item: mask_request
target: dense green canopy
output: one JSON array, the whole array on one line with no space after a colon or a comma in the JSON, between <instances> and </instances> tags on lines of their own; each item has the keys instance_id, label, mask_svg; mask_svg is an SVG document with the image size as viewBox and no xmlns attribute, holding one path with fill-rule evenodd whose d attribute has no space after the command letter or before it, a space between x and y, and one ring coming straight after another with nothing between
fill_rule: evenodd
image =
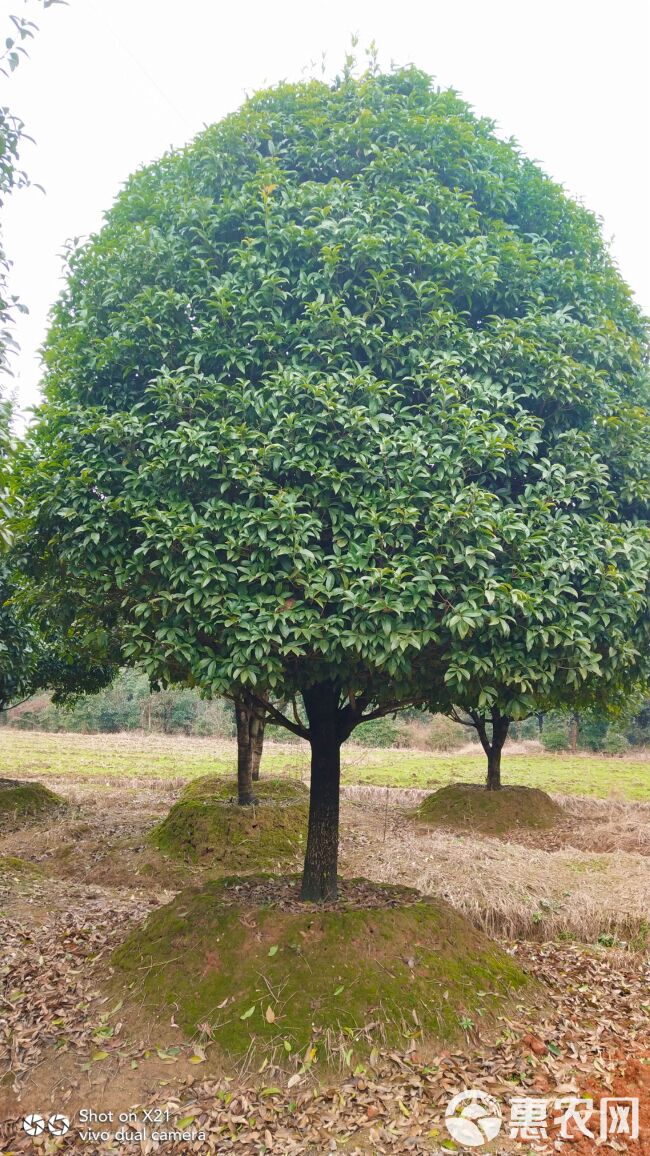
<instances>
[{"instance_id":1,"label":"dense green canopy","mask_svg":"<svg viewBox=\"0 0 650 1156\"><path fill-rule=\"evenodd\" d=\"M75 254L47 346L47 401L40 417L28 486L35 523L35 570L56 599L64 586L81 616L98 623L124 619L127 654L160 680L187 679L217 693L242 683L280 689L328 678L370 698L422 698L445 678L449 695L522 712L535 694L578 685L595 672L605 680L638 676L648 629L648 398L645 324L603 245L597 222L451 92L439 92L424 73L410 69L335 84L284 85L252 97L241 110L129 180L99 234Z\"/></svg>"}]
</instances>

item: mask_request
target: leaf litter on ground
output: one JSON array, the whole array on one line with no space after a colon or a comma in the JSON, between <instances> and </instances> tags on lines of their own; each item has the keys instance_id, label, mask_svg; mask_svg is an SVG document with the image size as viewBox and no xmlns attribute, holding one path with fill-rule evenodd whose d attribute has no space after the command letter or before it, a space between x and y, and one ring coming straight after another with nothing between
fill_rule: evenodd
<instances>
[{"instance_id":1,"label":"leaf litter on ground","mask_svg":"<svg viewBox=\"0 0 650 1156\"><path fill-rule=\"evenodd\" d=\"M604 948L521 941L507 946L520 962L548 987L552 1010L542 1020L534 1007L520 1006L516 1017L501 1020L498 1039L491 1041L476 1029L466 1034L466 1043L423 1059L413 1035L399 1052L374 1048L366 1059L347 1051L349 1066L323 1086L309 1057L287 1055L288 1068L269 1064L262 1073L201 1080L200 1074L174 1077L173 1064L181 1052L190 1063L202 1065L206 1052L196 1044L164 1049L172 1073L145 1106L170 1111L170 1128L191 1117L193 1130L205 1132L205 1141L161 1141L165 1152L201 1151L245 1156L315 1154L342 1149L350 1156L433 1152L445 1140L444 1111L450 1097L463 1088L480 1088L506 1101L515 1094L549 1097L596 1086L611 1090L625 1057L650 1058L649 962L639 954ZM3 952L1 964L0 1061L11 1077L16 1093L50 1049L73 1054L80 1068L112 1062L132 1068L143 1056L144 1043L129 1038L127 1029L118 1019L122 1005L103 996L93 966L122 938L128 926L143 919L156 901L151 896L92 891L93 899L84 898L82 888L74 911L55 911L47 921L31 926L26 918L0 917ZM89 1152L73 1128L68 1134L35 1146L45 1152ZM157 1151L158 1142L147 1140L104 1145L98 1150L124 1153ZM17 1111L11 1152L33 1152L35 1141L19 1131L20 1115Z\"/></svg>"}]
</instances>

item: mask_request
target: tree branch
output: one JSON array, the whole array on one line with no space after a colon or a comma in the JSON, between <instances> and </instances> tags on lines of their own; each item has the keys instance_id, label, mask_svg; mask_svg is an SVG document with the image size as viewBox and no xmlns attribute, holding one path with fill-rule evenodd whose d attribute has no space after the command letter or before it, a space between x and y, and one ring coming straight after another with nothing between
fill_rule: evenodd
<instances>
[{"instance_id":1,"label":"tree branch","mask_svg":"<svg viewBox=\"0 0 650 1156\"><path fill-rule=\"evenodd\" d=\"M310 731L302 725L293 723L270 703L261 698L257 695L249 691L253 700L261 707L263 707L267 713L274 721L299 737L309 740L310 736Z\"/></svg>"},{"instance_id":2,"label":"tree branch","mask_svg":"<svg viewBox=\"0 0 650 1156\"><path fill-rule=\"evenodd\" d=\"M29 694L23 699L9 705L0 708L0 712L9 710L14 709L19 706L30 700L35 695Z\"/></svg>"},{"instance_id":3,"label":"tree branch","mask_svg":"<svg viewBox=\"0 0 650 1156\"><path fill-rule=\"evenodd\" d=\"M359 719L359 723L373 720L409 707L418 705L420 700L408 700L389 703L377 708L368 714L362 714Z\"/></svg>"},{"instance_id":4,"label":"tree branch","mask_svg":"<svg viewBox=\"0 0 650 1156\"><path fill-rule=\"evenodd\" d=\"M492 745L488 739L485 719L474 712L468 710L468 713L473 720L473 724L478 734L480 741L485 753L488 757L492 752Z\"/></svg>"},{"instance_id":5,"label":"tree branch","mask_svg":"<svg viewBox=\"0 0 650 1156\"><path fill-rule=\"evenodd\" d=\"M296 725L302 727L303 725L299 715L295 694L291 700L292 710L294 718Z\"/></svg>"},{"instance_id":6,"label":"tree branch","mask_svg":"<svg viewBox=\"0 0 650 1156\"><path fill-rule=\"evenodd\" d=\"M457 712L455 707L452 707L450 711L447 712L447 717L459 724L468 727L476 729L476 725L474 721L463 719Z\"/></svg>"}]
</instances>

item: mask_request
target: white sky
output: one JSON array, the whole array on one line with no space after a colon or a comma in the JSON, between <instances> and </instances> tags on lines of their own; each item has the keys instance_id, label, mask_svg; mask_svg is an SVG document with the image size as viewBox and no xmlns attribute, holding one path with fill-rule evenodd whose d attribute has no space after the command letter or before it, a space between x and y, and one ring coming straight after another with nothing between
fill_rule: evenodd
<instances>
[{"instance_id":1,"label":"white sky","mask_svg":"<svg viewBox=\"0 0 650 1156\"><path fill-rule=\"evenodd\" d=\"M361 36L357 56L374 37L382 65L413 63L435 76L439 84L456 88L481 114L493 117L502 136L515 136L526 153L602 218L616 261L646 312L650 314L650 67L650 6L646 0L375 0L329 0L321 4L291 0L76 0L41 11L33 0L0 0L0 34L4 37L10 12L31 16L41 27L16 73L1 85L0 102L22 117L36 144L23 146L22 165L47 191L22 190L8 200L4 218L5 246L14 263L11 285L31 311L16 327L22 350L15 362L17 400L24 409L37 401L40 370L37 351L46 331L48 311L60 289L61 251L67 238L94 232L128 174L236 108L250 91L279 80L319 74L324 52L328 79L341 69L353 32Z\"/></svg>"}]
</instances>

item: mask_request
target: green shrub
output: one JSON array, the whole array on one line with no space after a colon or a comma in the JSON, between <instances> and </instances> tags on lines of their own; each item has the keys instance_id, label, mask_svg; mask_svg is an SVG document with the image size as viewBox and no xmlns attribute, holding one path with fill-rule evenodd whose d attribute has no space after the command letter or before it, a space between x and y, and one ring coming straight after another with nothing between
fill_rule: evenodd
<instances>
[{"instance_id":1,"label":"green shrub","mask_svg":"<svg viewBox=\"0 0 650 1156\"><path fill-rule=\"evenodd\" d=\"M469 742L478 741L474 728L466 727L441 714L430 716L430 727L427 745L430 750L443 752L455 750Z\"/></svg>"},{"instance_id":2,"label":"green shrub","mask_svg":"<svg viewBox=\"0 0 650 1156\"><path fill-rule=\"evenodd\" d=\"M558 726L545 726L542 732L541 738L544 749L550 752L555 752L568 749L569 745L569 739L566 730Z\"/></svg>"},{"instance_id":3,"label":"green shrub","mask_svg":"<svg viewBox=\"0 0 650 1156\"><path fill-rule=\"evenodd\" d=\"M604 745L609 729L609 725L607 720L601 717L587 716L581 716L579 729L578 744L581 749L586 749L596 752L604 750Z\"/></svg>"},{"instance_id":4,"label":"green shrub","mask_svg":"<svg viewBox=\"0 0 650 1156\"><path fill-rule=\"evenodd\" d=\"M650 699L646 699L641 705L637 712L629 721L625 729L626 736L629 743L635 746L650 746Z\"/></svg>"},{"instance_id":5,"label":"green shrub","mask_svg":"<svg viewBox=\"0 0 650 1156\"><path fill-rule=\"evenodd\" d=\"M391 747L399 745L401 727L399 721L393 716L388 716L359 725L353 733L351 741L359 745L370 747Z\"/></svg>"},{"instance_id":6,"label":"green shrub","mask_svg":"<svg viewBox=\"0 0 650 1156\"><path fill-rule=\"evenodd\" d=\"M538 717L534 715L528 718L512 723L509 729L509 738L513 740L540 740L541 736Z\"/></svg>"},{"instance_id":7,"label":"green shrub","mask_svg":"<svg viewBox=\"0 0 650 1156\"><path fill-rule=\"evenodd\" d=\"M628 750L630 745L625 735L609 729L602 743L602 751L607 754L612 755L624 754Z\"/></svg>"},{"instance_id":8,"label":"green shrub","mask_svg":"<svg viewBox=\"0 0 650 1156\"><path fill-rule=\"evenodd\" d=\"M222 700L203 700L197 691L185 688L170 688L157 692L151 692L147 676L135 670L123 670L109 687L97 693L81 697L72 706L54 706L49 695L41 695L17 710L6 712L7 725L20 728L58 732L108 733L141 729L157 733L232 737L235 732L233 705Z\"/></svg>"}]
</instances>

